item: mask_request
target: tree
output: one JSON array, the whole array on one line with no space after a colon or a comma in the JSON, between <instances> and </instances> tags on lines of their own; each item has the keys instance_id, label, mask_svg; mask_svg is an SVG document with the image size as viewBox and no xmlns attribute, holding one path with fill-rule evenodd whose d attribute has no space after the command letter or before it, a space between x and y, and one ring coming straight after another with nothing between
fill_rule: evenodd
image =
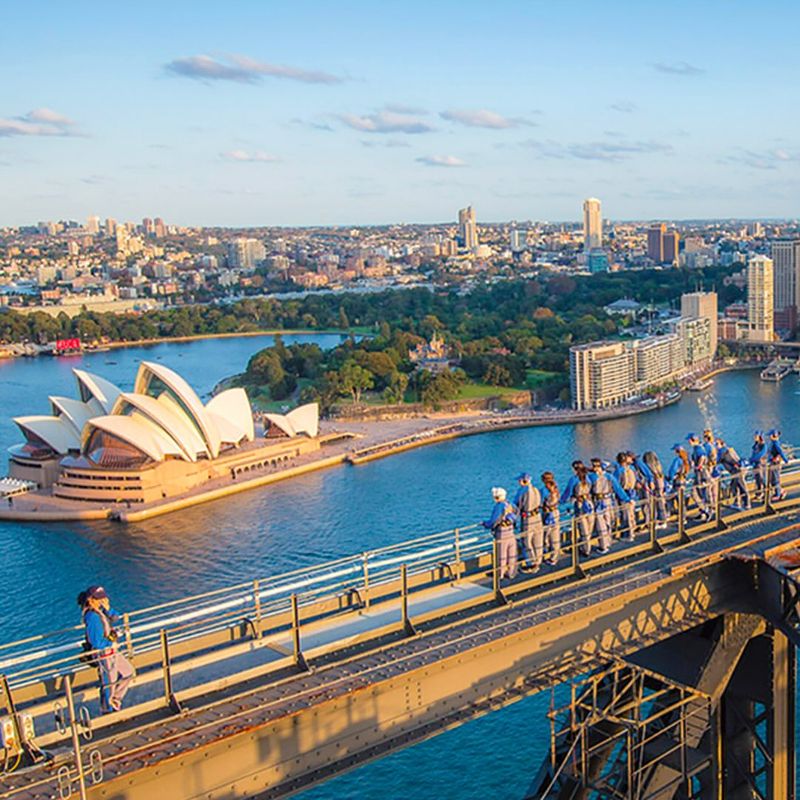
<instances>
[{"instance_id":1,"label":"tree","mask_svg":"<svg viewBox=\"0 0 800 800\"><path fill-rule=\"evenodd\" d=\"M388 384L383 393L383 398L386 403L399 403L403 402L405 392L408 386L409 380L408 375L396 371L391 374Z\"/></svg>"},{"instance_id":2,"label":"tree","mask_svg":"<svg viewBox=\"0 0 800 800\"><path fill-rule=\"evenodd\" d=\"M372 373L352 361L345 364L339 371L338 376L338 381L341 393L351 393L354 403L359 403L363 392L373 387L374 382Z\"/></svg>"},{"instance_id":3,"label":"tree","mask_svg":"<svg viewBox=\"0 0 800 800\"><path fill-rule=\"evenodd\" d=\"M338 327L341 329L346 330L350 328L350 321L346 312L344 306L340 306L339 311L339 323Z\"/></svg>"},{"instance_id":4,"label":"tree","mask_svg":"<svg viewBox=\"0 0 800 800\"><path fill-rule=\"evenodd\" d=\"M497 386L513 386L513 381L510 371L505 367L497 363L490 363L487 368L483 378L484 382L490 385Z\"/></svg>"}]
</instances>

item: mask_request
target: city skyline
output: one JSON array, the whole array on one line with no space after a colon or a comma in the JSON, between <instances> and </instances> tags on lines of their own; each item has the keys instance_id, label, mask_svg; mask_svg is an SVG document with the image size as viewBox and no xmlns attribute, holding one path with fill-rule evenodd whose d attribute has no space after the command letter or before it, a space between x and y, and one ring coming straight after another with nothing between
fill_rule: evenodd
<instances>
[{"instance_id":1,"label":"city skyline","mask_svg":"<svg viewBox=\"0 0 800 800\"><path fill-rule=\"evenodd\" d=\"M233 11L204 4L139 5L137 15L89 3L78 8L53 6L44 17L27 5L11 10L0 57L7 83L0 109L0 180L14 189L0 201L0 227L44 219L106 217L137 219L156 213L179 224L220 226L374 224L441 221L469 202L480 206L482 219L577 220L582 199L600 195L608 219L768 218L800 216L793 190L800 161L791 66L798 63L791 33L800 11L786 2L770 2L758 10L771 20L769 58L741 59L751 46L751 9L677 3L659 19L659 39L652 42L653 12L620 0L599 8L581 1L570 9L539 3L385 5L378 9L359 2L334 9L318 4L286 8L243 2ZM759 113L741 113L741 101L748 96L765 108L779 104L784 113L765 122Z\"/></svg>"}]
</instances>

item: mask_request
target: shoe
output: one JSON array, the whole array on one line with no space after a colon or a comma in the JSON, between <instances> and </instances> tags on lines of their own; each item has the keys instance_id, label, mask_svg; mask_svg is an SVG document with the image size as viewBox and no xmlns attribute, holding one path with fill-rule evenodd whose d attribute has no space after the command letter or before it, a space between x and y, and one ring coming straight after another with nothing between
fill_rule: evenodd
<instances>
[{"instance_id":1,"label":"shoe","mask_svg":"<svg viewBox=\"0 0 800 800\"><path fill-rule=\"evenodd\" d=\"M776 494L773 498L774 501L780 501L784 499L786 495L785 492L782 492L777 495Z\"/></svg>"},{"instance_id":2,"label":"shoe","mask_svg":"<svg viewBox=\"0 0 800 800\"><path fill-rule=\"evenodd\" d=\"M658 530L666 530L668 527L667 522L657 523L656 528Z\"/></svg>"},{"instance_id":3,"label":"shoe","mask_svg":"<svg viewBox=\"0 0 800 800\"><path fill-rule=\"evenodd\" d=\"M122 704L121 700L112 699L110 702L111 707L113 711L117 711L121 710Z\"/></svg>"},{"instance_id":4,"label":"shoe","mask_svg":"<svg viewBox=\"0 0 800 800\"><path fill-rule=\"evenodd\" d=\"M606 547L607 548L601 548L599 551L600 554L606 554L610 552L610 548Z\"/></svg>"}]
</instances>

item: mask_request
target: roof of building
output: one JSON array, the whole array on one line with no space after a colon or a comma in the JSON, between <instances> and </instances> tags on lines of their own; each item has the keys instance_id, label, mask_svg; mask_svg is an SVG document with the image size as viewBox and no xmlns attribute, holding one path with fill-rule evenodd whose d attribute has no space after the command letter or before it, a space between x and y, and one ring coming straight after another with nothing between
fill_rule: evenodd
<instances>
[{"instance_id":1,"label":"roof of building","mask_svg":"<svg viewBox=\"0 0 800 800\"><path fill-rule=\"evenodd\" d=\"M216 457L223 447L235 447L255 439L255 431L251 407L245 389L235 388L221 392L204 405L196 393L182 377L168 367L143 361L136 376L134 392L124 392L105 379L82 370L74 369L81 399L53 396L49 398L53 414L18 417L14 419L27 441L39 448L46 446L53 454L62 455L78 450L85 454L93 433L99 430L135 449L153 461L176 458L188 461ZM290 438L299 435L317 437L319 430L319 406L314 403L299 407L285 415L270 414L266 417Z\"/></svg>"}]
</instances>

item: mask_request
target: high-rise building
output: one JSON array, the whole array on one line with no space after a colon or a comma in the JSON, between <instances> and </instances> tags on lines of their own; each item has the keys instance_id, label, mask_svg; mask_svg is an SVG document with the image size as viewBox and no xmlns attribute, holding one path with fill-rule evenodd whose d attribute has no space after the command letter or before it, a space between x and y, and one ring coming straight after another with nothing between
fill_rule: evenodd
<instances>
[{"instance_id":1,"label":"high-rise building","mask_svg":"<svg viewBox=\"0 0 800 800\"><path fill-rule=\"evenodd\" d=\"M475 249L479 244L475 212L471 205L466 208L459 210L458 220L459 222L459 238L463 247L470 251Z\"/></svg>"},{"instance_id":2,"label":"high-rise building","mask_svg":"<svg viewBox=\"0 0 800 800\"><path fill-rule=\"evenodd\" d=\"M142 229L145 236L152 236L154 232L154 224L152 218L143 218L142 223Z\"/></svg>"},{"instance_id":3,"label":"high-rise building","mask_svg":"<svg viewBox=\"0 0 800 800\"><path fill-rule=\"evenodd\" d=\"M100 228L100 221L99 217L94 215L88 217L86 227L87 233L94 235L98 235Z\"/></svg>"},{"instance_id":4,"label":"high-rise building","mask_svg":"<svg viewBox=\"0 0 800 800\"><path fill-rule=\"evenodd\" d=\"M601 201L596 198L587 198L583 204L584 251L588 252L602 247L602 222Z\"/></svg>"},{"instance_id":5,"label":"high-rise building","mask_svg":"<svg viewBox=\"0 0 800 800\"><path fill-rule=\"evenodd\" d=\"M717 327L718 323L718 295L714 292L694 292L681 295L681 317L691 319L704 318L709 321L710 341L710 356L712 360L716 356L718 335Z\"/></svg>"},{"instance_id":6,"label":"high-rise building","mask_svg":"<svg viewBox=\"0 0 800 800\"><path fill-rule=\"evenodd\" d=\"M674 328L683 344L684 362L685 369L692 371L709 365L712 359L712 330L715 342L717 334L716 319L712 325L707 317L686 318L682 316L675 324Z\"/></svg>"},{"instance_id":7,"label":"high-rise building","mask_svg":"<svg viewBox=\"0 0 800 800\"><path fill-rule=\"evenodd\" d=\"M111 237L115 236L117 228L117 223L115 219L111 218L107 218L105 222L105 232L107 236Z\"/></svg>"},{"instance_id":8,"label":"high-rise building","mask_svg":"<svg viewBox=\"0 0 800 800\"><path fill-rule=\"evenodd\" d=\"M153 229L153 233L156 238L163 238L166 234L166 227L164 223L162 218L158 217L154 219Z\"/></svg>"},{"instance_id":9,"label":"high-rise building","mask_svg":"<svg viewBox=\"0 0 800 800\"><path fill-rule=\"evenodd\" d=\"M662 240L663 262L670 264L677 264L679 252L679 235L677 231L670 231L663 234Z\"/></svg>"},{"instance_id":10,"label":"high-rise building","mask_svg":"<svg viewBox=\"0 0 800 800\"><path fill-rule=\"evenodd\" d=\"M762 255L752 255L748 263L747 275L748 321L747 338L754 341L765 342L774 341L774 285L773 262L769 257Z\"/></svg>"},{"instance_id":11,"label":"high-rise building","mask_svg":"<svg viewBox=\"0 0 800 800\"><path fill-rule=\"evenodd\" d=\"M238 238L228 243L228 267L243 270L254 270L266 257L266 250L263 244L259 240L250 238Z\"/></svg>"},{"instance_id":12,"label":"high-rise building","mask_svg":"<svg viewBox=\"0 0 800 800\"><path fill-rule=\"evenodd\" d=\"M775 240L771 246L771 256L773 263L774 297L774 324L776 329L793 330L797 323L797 313L800 306L800 250L800 239L790 240Z\"/></svg>"},{"instance_id":13,"label":"high-rise building","mask_svg":"<svg viewBox=\"0 0 800 800\"><path fill-rule=\"evenodd\" d=\"M527 230L522 230L513 228L510 233L510 246L513 253L519 253L524 251L527 247L527 240L528 234Z\"/></svg>"},{"instance_id":14,"label":"high-rise building","mask_svg":"<svg viewBox=\"0 0 800 800\"><path fill-rule=\"evenodd\" d=\"M647 238L647 254L650 259L656 263L659 264L664 262L664 235L666 231L666 225L662 223L661 224L653 225L648 229Z\"/></svg>"}]
</instances>

